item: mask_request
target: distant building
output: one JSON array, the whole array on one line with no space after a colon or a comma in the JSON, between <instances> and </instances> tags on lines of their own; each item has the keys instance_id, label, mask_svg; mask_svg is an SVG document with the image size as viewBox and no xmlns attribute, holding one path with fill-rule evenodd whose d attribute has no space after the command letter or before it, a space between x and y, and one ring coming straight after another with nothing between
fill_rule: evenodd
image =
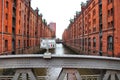
<instances>
[{"instance_id":1,"label":"distant building","mask_svg":"<svg viewBox=\"0 0 120 80\"><path fill-rule=\"evenodd\" d=\"M53 34L54 36L52 37L56 37L56 23L54 22L50 22L52 23L48 23L50 24L48 25L50 29L54 32Z\"/></svg>"}]
</instances>

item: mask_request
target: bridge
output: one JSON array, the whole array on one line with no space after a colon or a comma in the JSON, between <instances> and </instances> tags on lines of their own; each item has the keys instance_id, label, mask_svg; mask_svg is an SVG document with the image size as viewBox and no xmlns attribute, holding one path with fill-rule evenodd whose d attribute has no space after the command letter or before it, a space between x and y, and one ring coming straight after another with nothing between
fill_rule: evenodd
<instances>
[{"instance_id":1,"label":"bridge","mask_svg":"<svg viewBox=\"0 0 120 80\"><path fill-rule=\"evenodd\" d=\"M76 70L79 68L84 69L93 69L106 70L106 74L104 74L103 78L102 76L98 79L96 80L120 80L120 58L110 57L93 56L83 55L51 55L51 57L47 58L44 57L44 55L35 54L33 54L28 55L10 55L0 56L0 68L3 69L7 69L11 68L16 69L15 75L12 78L12 80L17 80L21 77L22 80L27 80L28 75L29 76L29 80L38 80L38 76L37 78L32 71L33 68L48 68L53 67L58 68L62 68L62 69L59 75L57 80L64 80L65 75L71 73L69 74L74 74L76 80L83 80L83 78L85 76L78 74L80 73ZM87 80L88 79L84 79L85 80Z\"/></svg>"}]
</instances>

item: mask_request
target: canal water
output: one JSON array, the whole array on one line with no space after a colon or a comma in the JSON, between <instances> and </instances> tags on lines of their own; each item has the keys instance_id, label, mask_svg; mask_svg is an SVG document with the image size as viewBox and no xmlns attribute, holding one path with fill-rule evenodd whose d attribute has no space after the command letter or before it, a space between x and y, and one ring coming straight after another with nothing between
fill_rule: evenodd
<instances>
[{"instance_id":1,"label":"canal water","mask_svg":"<svg viewBox=\"0 0 120 80\"><path fill-rule=\"evenodd\" d=\"M56 80L62 68L50 68L46 69L36 69L34 70L37 75L39 76L43 76L44 78L44 76L47 78L43 79L41 77L41 80ZM51 51L52 54L58 55L62 55L75 54L73 51L64 46L62 45L64 44L56 44L56 47L54 51Z\"/></svg>"}]
</instances>

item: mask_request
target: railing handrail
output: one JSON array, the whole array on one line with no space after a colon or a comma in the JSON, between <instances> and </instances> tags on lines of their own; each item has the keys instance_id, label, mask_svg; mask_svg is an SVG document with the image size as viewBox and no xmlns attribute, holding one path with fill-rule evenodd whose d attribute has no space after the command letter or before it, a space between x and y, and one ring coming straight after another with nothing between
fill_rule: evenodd
<instances>
[{"instance_id":1,"label":"railing handrail","mask_svg":"<svg viewBox=\"0 0 120 80\"><path fill-rule=\"evenodd\" d=\"M51 58L46 59L43 54L32 54L30 55L6 55L0 56L0 68L5 68L3 69L10 68L46 68L50 67L63 68L79 68L94 69L103 69L116 70L120 70L120 58L111 57L107 57L103 56L104 57L99 56L95 56L79 55L51 55Z\"/></svg>"},{"instance_id":2,"label":"railing handrail","mask_svg":"<svg viewBox=\"0 0 120 80\"><path fill-rule=\"evenodd\" d=\"M102 56L98 56L84 55L53 55L55 54L51 55L53 59L54 58L74 58L72 59L77 58L85 58L89 59L87 58L92 59L103 59L106 60L104 59L109 60L120 60L120 58L116 57L110 57ZM2 55L1 54L0 59L11 58L23 58L27 57L25 58L29 57L30 58L34 57L38 58L36 57L43 58L44 54L28 54L24 55L22 54L20 55Z\"/></svg>"}]
</instances>

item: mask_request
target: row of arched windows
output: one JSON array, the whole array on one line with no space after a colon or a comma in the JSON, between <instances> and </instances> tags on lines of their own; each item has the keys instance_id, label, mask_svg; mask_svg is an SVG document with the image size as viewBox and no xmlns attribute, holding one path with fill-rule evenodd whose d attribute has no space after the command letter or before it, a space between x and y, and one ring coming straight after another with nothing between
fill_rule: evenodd
<instances>
[{"instance_id":1,"label":"row of arched windows","mask_svg":"<svg viewBox=\"0 0 120 80\"><path fill-rule=\"evenodd\" d=\"M107 41L107 49L111 51L112 49L113 51L113 36L108 36ZM96 38L94 36L93 41L93 47L96 47ZM88 45L90 48L91 44L91 38L89 38L88 41ZM85 38L85 42L87 41ZM86 44L87 43L85 43L85 44Z\"/></svg>"}]
</instances>

